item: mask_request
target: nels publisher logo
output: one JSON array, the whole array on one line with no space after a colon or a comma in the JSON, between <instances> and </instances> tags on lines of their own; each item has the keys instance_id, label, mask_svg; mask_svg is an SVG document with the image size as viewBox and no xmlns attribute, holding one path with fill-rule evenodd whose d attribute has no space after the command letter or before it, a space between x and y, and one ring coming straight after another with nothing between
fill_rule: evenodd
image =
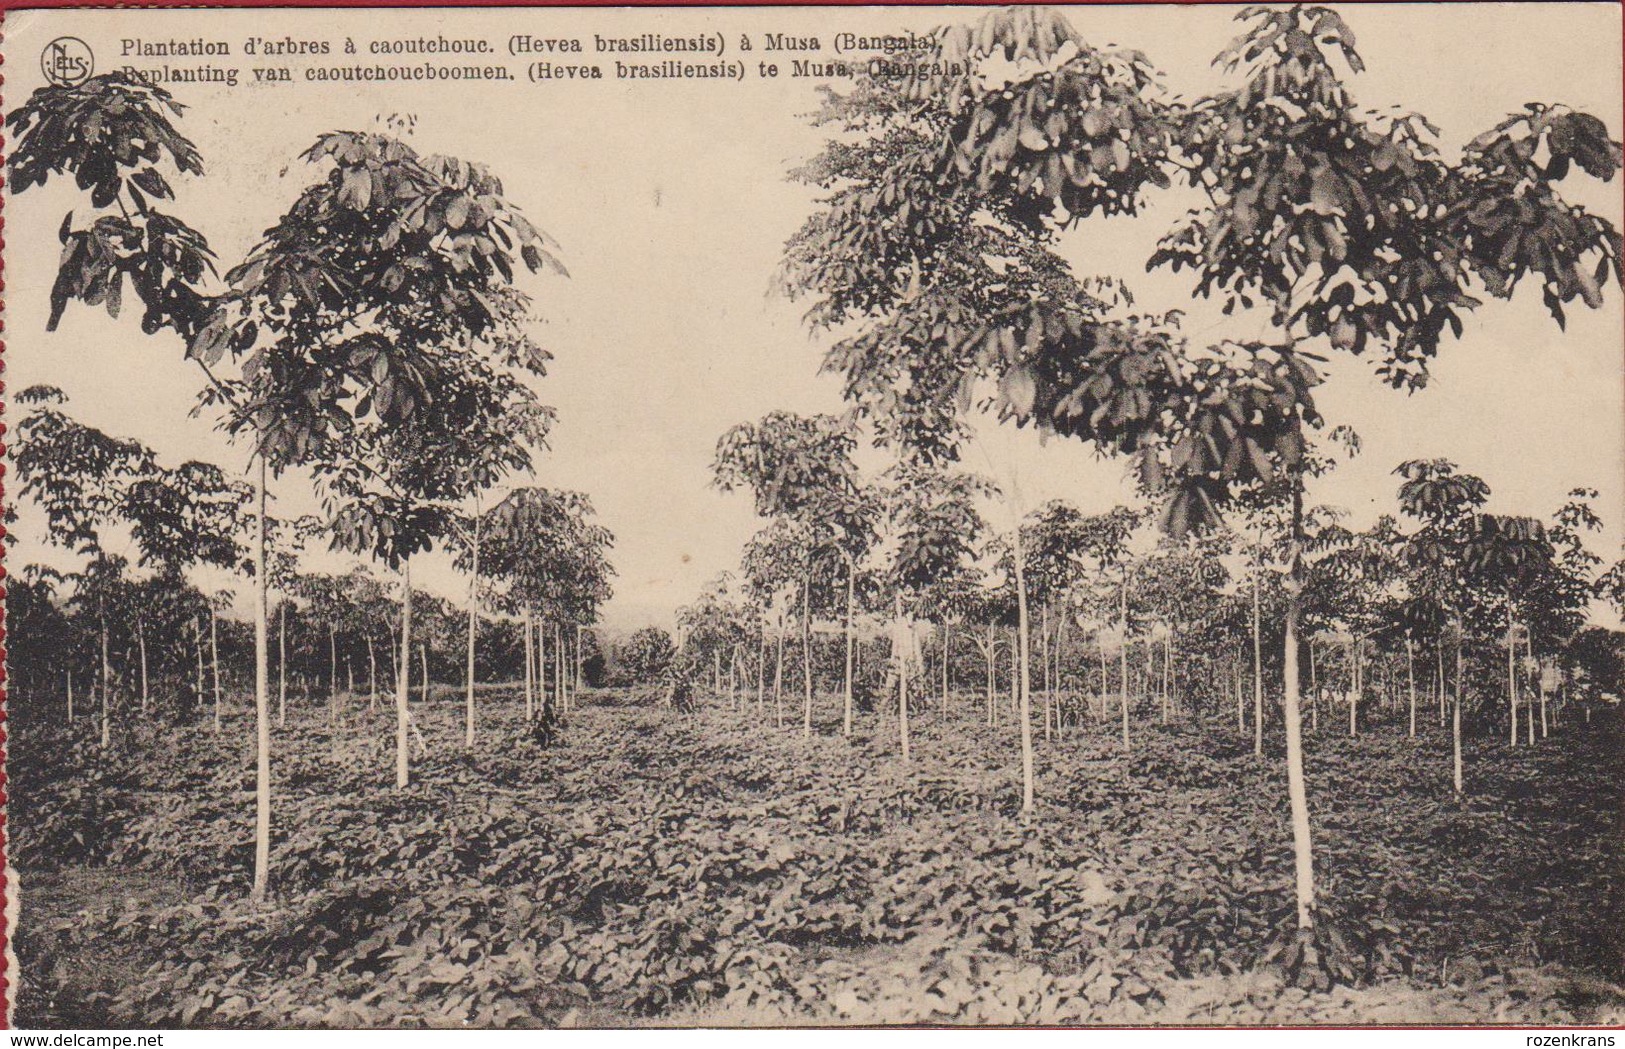
<instances>
[{"instance_id":1,"label":"nels publisher logo","mask_svg":"<svg viewBox=\"0 0 1625 1049\"><path fill-rule=\"evenodd\" d=\"M41 66L43 74L50 83L61 86L71 87L82 83L92 75L94 67L94 57L88 45L78 38L64 36L51 41L41 54Z\"/></svg>"}]
</instances>

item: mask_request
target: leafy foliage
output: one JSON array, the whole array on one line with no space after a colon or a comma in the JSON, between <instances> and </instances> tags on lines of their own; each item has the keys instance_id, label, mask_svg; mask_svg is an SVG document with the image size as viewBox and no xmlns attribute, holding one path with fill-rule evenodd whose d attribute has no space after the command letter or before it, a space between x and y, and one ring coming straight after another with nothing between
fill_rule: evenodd
<instances>
[{"instance_id":1,"label":"leafy foliage","mask_svg":"<svg viewBox=\"0 0 1625 1049\"><path fill-rule=\"evenodd\" d=\"M661 678L676 657L676 648L668 634L660 628L651 626L636 630L616 652L616 662L628 681L635 683L651 683Z\"/></svg>"},{"instance_id":2,"label":"leafy foliage","mask_svg":"<svg viewBox=\"0 0 1625 1049\"><path fill-rule=\"evenodd\" d=\"M111 895L37 913L17 945L35 980L25 984L19 1014L38 1024L56 1008L158 1018L168 1025L536 1025L646 1016L681 1022L715 1009L793 1023L899 1022L1124 1023L1239 1015L1287 1021L1359 1016L1383 1002L1397 1020L1430 1016L1439 996L1461 1020L1487 1020L1500 985L1528 983L1532 966L1617 974L1622 960L1572 898L1618 907L1612 806L1593 780L1618 764L1617 727L1485 763L1483 794L1464 807L1440 799L1441 739L1420 759L1386 739L1321 739L1312 768L1326 795L1327 921L1307 965L1292 956L1291 900L1272 873L1289 861L1261 795L1278 790L1281 773L1199 726L1148 727L1137 754L1118 754L1108 732L1079 734L1048 754L1044 818L1024 827L1007 773L1008 741L979 723L920 719L914 774L899 773L885 725L796 747L721 709L678 720L660 709L584 705L570 723L570 746L546 750L529 741L512 697L487 706L501 748L463 753L456 704L418 707L432 751L412 789L389 791L377 759L389 744L386 716L350 709L339 726L318 715L290 721L282 775L290 806L274 837L277 906L258 912L239 897L251 865L251 831L226 800L248 777L229 735L147 728L111 756L64 744L66 727L19 716L20 754L61 753L63 762L14 764L17 864L37 884L55 864L110 863L160 876L160 892ZM127 961L138 976L101 985L107 967L73 967L85 953ZM1564 1012L1550 987L1525 1007L1603 1020L1612 1012Z\"/></svg>"},{"instance_id":3,"label":"leafy foliage","mask_svg":"<svg viewBox=\"0 0 1625 1049\"><path fill-rule=\"evenodd\" d=\"M133 485L156 467L153 453L138 442L113 437L73 419L62 407L67 397L53 387L33 386L18 394L18 401L31 407L19 424L12 452L22 495L37 502L44 511L47 534L53 542L84 552L100 551L102 529L119 518Z\"/></svg>"},{"instance_id":4,"label":"leafy foliage","mask_svg":"<svg viewBox=\"0 0 1625 1049\"><path fill-rule=\"evenodd\" d=\"M213 271L213 255L204 237L181 220L157 209L156 202L175 198L165 170L184 176L203 174L202 160L192 143L179 133L172 122L184 109L168 92L135 74L113 69L74 86L50 85L38 89L5 119L15 139L8 157L9 185L13 194L46 184L51 178L71 173L79 189L90 193L90 205L103 213L77 229L72 211L63 218L60 235L64 248L50 296L51 310L46 329L55 330L70 300L104 306L114 318L120 313L126 279L146 309L141 326L149 334L168 327L189 338L203 322L212 302L199 286Z\"/></svg>"}]
</instances>

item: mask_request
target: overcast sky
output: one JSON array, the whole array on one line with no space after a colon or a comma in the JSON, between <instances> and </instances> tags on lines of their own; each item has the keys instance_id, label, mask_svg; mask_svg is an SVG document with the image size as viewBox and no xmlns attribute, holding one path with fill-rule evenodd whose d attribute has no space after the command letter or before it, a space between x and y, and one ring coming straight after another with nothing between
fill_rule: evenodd
<instances>
[{"instance_id":1,"label":"overcast sky","mask_svg":"<svg viewBox=\"0 0 1625 1049\"><path fill-rule=\"evenodd\" d=\"M366 128L393 112L417 117L414 145L487 163L506 183L507 195L561 242L572 279L538 278L527 283L546 321L536 334L558 357L541 395L558 406L553 450L539 458L535 482L587 491L615 536L618 577L607 620L618 627L665 621L710 578L733 563L758 523L745 495L724 496L706 486L715 440L727 427L780 407L810 413L841 408L837 382L817 374L824 343L800 325L801 306L769 293L770 278L784 242L813 207L812 195L784 173L819 149L820 136L802 117L815 105L815 80L654 83L613 80L613 56L594 56L592 35L724 33L735 58L740 34L920 31L976 16L973 10L849 8L495 11L27 11L6 18L7 100L15 101L42 82L38 56L46 42L64 34L83 39L106 69L127 39L206 38L229 42L236 57L248 35L324 38L578 36L612 79L582 83L253 86L247 68L265 60L220 59L244 67L238 87L176 85L189 109L181 129L198 144L209 173L186 182L174 209L204 231L227 266L254 243L317 172L296 158L323 130ZM1490 302L1446 345L1428 390L1410 396L1386 389L1366 361L1339 361L1318 398L1329 422L1354 424L1365 451L1310 494L1349 509L1359 524L1391 508L1399 460L1442 455L1483 476L1494 489L1491 510L1547 516L1577 484L1598 487L1609 532L1597 543L1605 557L1617 557L1625 519L1624 327L1618 288L1601 311L1572 310L1565 335L1545 318L1536 288L1513 303ZM1369 70L1353 82L1361 103L1423 111L1441 128L1447 153L1532 99L1583 107L1621 134L1620 11L1616 4L1345 5ZM56 333L46 334L47 298L63 211L80 204L70 186L7 202L6 384L12 392L42 381L63 387L75 414L108 432L143 439L170 463L205 457L241 469L245 453L191 417L200 378L173 336L144 337L133 312L114 322L95 309L74 307ZM1067 12L1089 41L1142 49L1164 71L1167 89L1193 95L1219 86L1208 60L1235 35L1234 7L1091 7ZM1138 218L1084 224L1063 246L1079 272L1126 276L1144 310L1189 309L1188 331L1218 336L1226 329L1216 310L1191 300L1188 275L1142 273L1155 240L1194 202L1176 192L1161 197ZM1121 464L1100 462L1079 446L987 426L968 463L1016 488L1029 507L1054 496L1102 510L1131 496ZM60 559L24 506L12 566ZM414 582L449 595L463 592L448 564L435 555L414 562ZM1587 186L1575 176L1570 195L1620 223L1620 186ZM285 479L274 488L280 513L313 509L307 487Z\"/></svg>"}]
</instances>

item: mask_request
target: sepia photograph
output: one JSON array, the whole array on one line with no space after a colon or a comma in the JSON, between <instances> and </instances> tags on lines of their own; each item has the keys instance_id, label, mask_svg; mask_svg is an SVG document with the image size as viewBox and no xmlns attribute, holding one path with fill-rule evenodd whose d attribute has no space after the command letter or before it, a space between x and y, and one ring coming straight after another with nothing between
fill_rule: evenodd
<instances>
[{"instance_id":1,"label":"sepia photograph","mask_svg":"<svg viewBox=\"0 0 1625 1049\"><path fill-rule=\"evenodd\" d=\"M7 1025L44 1030L309 1029L1587 1027L1625 1026L1625 92L1619 3L12 9L4 17L4 897Z\"/></svg>"}]
</instances>

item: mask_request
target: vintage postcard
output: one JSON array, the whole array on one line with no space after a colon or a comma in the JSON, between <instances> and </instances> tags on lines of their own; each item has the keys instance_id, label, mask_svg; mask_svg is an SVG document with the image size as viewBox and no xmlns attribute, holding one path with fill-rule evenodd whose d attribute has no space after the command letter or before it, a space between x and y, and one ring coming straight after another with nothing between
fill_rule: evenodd
<instances>
[{"instance_id":1,"label":"vintage postcard","mask_svg":"<svg viewBox=\"0 0 1625 1049\"><path fill-rule=\"evenodd\" d=\"M1622 289L1621 10L1615 3L1342 5L10 10L3 25L8 1015L22 1028L1617 1025L1625 1022L1625 560L1625 293Z\"/></svg>"}]
</instances>

